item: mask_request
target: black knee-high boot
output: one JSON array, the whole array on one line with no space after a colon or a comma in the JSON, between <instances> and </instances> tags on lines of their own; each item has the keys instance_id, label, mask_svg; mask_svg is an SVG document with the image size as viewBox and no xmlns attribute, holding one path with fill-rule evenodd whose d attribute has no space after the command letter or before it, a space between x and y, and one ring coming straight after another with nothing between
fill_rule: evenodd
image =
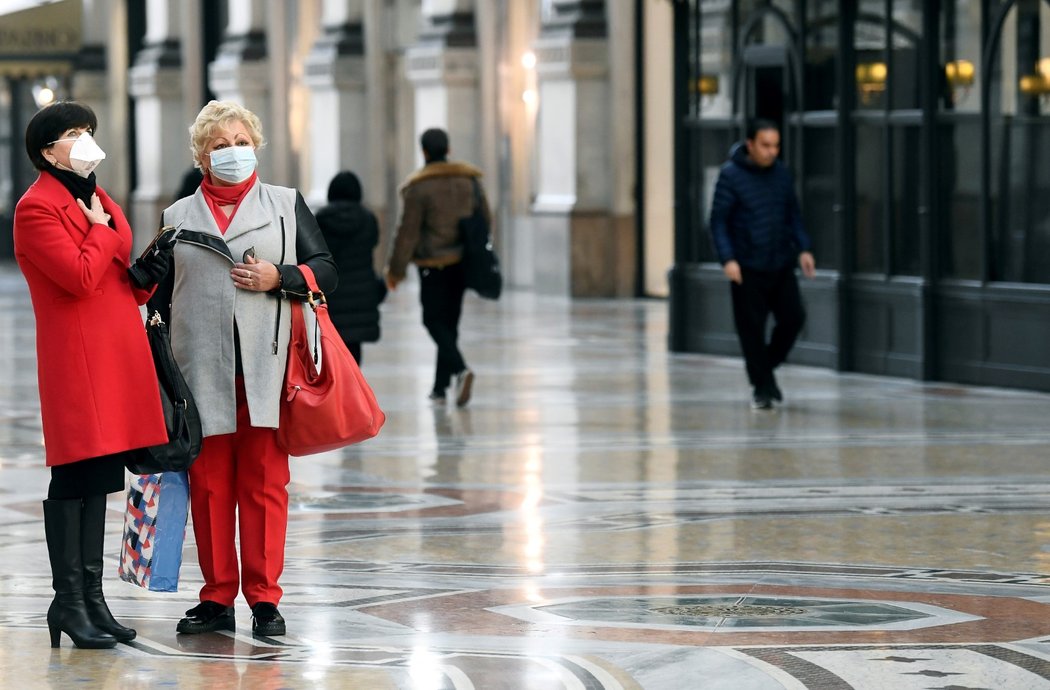
<instances>
[{"instance_id":1,"label":"black knee-high boot","mask_svg":"<svg viewBox=\"0 0 1050 690\"><path fill-rule=\"evenodd\" d=\"M105 495L84 497L80 528L84 583L84 598L89 619L96 627L114 637L120 642L126 642L136 638L136 631L117 622L112 615L104 598L102 585L106 500Z\"/></svg>"},{"instance_id":2,"label":"black knee-high boot","mask_svg":"<svg viewBox=\"0 0 1050 690\"><path fill-rule=\"evenodd\" d=\"M46 541L52 570L53 585L56 595L48 611L47 618L52 648L59 647L62 631L68 635L77 647L97 649L114 647L117 643L116 638L98 629L89 618L84 598L84 578L81 554L81 521L82 503L81 499L65 500L48 499L43 502Z\"/></svg>"}]
</instances>

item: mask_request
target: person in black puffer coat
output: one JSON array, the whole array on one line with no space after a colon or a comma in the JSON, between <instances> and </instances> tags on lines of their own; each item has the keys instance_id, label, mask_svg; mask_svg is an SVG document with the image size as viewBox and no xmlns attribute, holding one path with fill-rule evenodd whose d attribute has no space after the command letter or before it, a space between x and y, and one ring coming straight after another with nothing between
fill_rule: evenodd
<instances>
[{"instance_id":1,"label":"person in black puffer coat","mask_svg":"<svg viewBox=\"0 0 1050 690\"><path fill-rule=\"evenodd\" d=\"M353 172L341 171L332 178L328 190L328 204L317 212L316 218L337 267L340 291L328 300L330 315L335 326L358 364L362 361L361 342L376 342L380 336L379 313L378 306L386 296L386 286L373 268L373 251L379 240L378 224L375 215L361 205L362 192L359 180Z\"/></svg>"}]
</instances>

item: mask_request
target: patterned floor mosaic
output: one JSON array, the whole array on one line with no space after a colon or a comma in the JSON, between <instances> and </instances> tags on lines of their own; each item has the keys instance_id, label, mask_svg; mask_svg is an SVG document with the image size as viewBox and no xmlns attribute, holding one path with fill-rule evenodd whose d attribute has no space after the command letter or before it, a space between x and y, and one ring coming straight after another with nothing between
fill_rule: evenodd
<instances>
[{"instance_id":1,"label":"patterned floor mosaic","mask_svg":"<svg viewBox=\"0 0 1050 690\"><path fill-rule=\"evenodd\" d=\"M788 402L773 412L752 412L740 360L667 353L667 304L660 301L570 301L512 292L496 304L469 297L462 330L463 350L477 374L475 398L465 410L428 404L433 348L419 323L418 296L410 285L383 304L383 342L364 347L364 369L389 417L381 436L355 448L292 460L291 512L282 608L290 630L284 638L253 637L246 603L237 602L237 632L176 636L175 623L195 601L201 579L191 532L178 593L149 593L116 579L123 496L110 495L106 595L117 616L138 630L137 640L112 650L49 649L45 616L51 593L40 502L47 489L36 390L33 320L21 278L11 264L0 266L0 429L0 690L151 687L206 688L360 688L364 690L794 690L798 689L979 690L1050 688L1050 395L850 375L788 365L779 374Z\"/></svg>"}]
</instances>

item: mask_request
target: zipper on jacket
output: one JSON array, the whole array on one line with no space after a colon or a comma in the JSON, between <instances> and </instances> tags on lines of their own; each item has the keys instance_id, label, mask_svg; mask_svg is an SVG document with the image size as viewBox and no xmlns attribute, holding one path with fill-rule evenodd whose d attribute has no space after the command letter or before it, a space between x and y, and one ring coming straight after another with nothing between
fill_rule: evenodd
<instances>
[{"instance_id":1,"label":"zipper on jacket","mask_svg":"<svg viewBox=\"0 0 1050 690\"><path fill-rule=\"evenodd\" d=\"M279 297L277 301L276 315L274 329L274 334L272 344L272 354L277 355L278 351L279 332L282 309L283 297ZM280 220L282 245L281 250L280 264L283 265L285 261L286 241L286 235L284 217L281 215Z\"/></svg>"}]
</instances>

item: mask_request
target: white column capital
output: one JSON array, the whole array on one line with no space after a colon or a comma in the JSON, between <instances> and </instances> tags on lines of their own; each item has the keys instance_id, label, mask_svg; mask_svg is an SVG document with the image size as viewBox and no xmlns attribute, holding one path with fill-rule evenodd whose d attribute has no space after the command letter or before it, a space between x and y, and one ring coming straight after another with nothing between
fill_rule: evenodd
<instances>
[{"instance_id":1,"label":"white column capital","mask_svg":"<svg viewBox=\"0 0 1050 690\"><path fill-rule=\"evenodd\" d=\"M153 97L163 99L182 99L181 69L178 65L172 66L166 66L156 62L142 62L136 64L129 69L129 93L133 98Z\"/></svg>"},{"instance_id":2,"label":"white column capital","mask_svg":"<svg viewBox=\"0 0 1050 690\"><path fill-rule=\"evenodd\" d=\"M406 53L406 77L417 87L424 85L476 85L478 74L477 49L471 48L450 48L437 45L420 45L410 48Z\"/></svg>"},{"instance_id":3,"label":"white column capital","mask_svg":"<svg viewBox=\"0 0 1050 690\"><path fill-rule=\"evenodd\" d=\"M608 42L603 38L578 39L568 35L542 36L534 42L533 51L536 57L536 72L539 80L552 79L599 79L607 77L609 70Z\"/></svg>"},{"instance_id":4,"label":"white column capital","mask_svg":"<svg viewBox=\"0 0 1050 690\"><path fill-rule=\"evenodd\" d=\"M366 62L363 54L341 54L336 50L332 50L318 44L305 59L304 64L303 83L310 88L324 88L355 89L364 88L366 81Z\"/></svg>"},{"instance_id":5,"label":"white column capital","mask_svg":"<svg viewBox=\"0 0 1050 690\"><path fill-rule=\"evenodd\" d=\"M209 77L209 85L218 98L243 101L237 94L263 94L269 92L269 84L270 72L268 60L257 60L247 61L236 59L218 59L209 65L208 73Z\"/></svg>"}]
</instances>

